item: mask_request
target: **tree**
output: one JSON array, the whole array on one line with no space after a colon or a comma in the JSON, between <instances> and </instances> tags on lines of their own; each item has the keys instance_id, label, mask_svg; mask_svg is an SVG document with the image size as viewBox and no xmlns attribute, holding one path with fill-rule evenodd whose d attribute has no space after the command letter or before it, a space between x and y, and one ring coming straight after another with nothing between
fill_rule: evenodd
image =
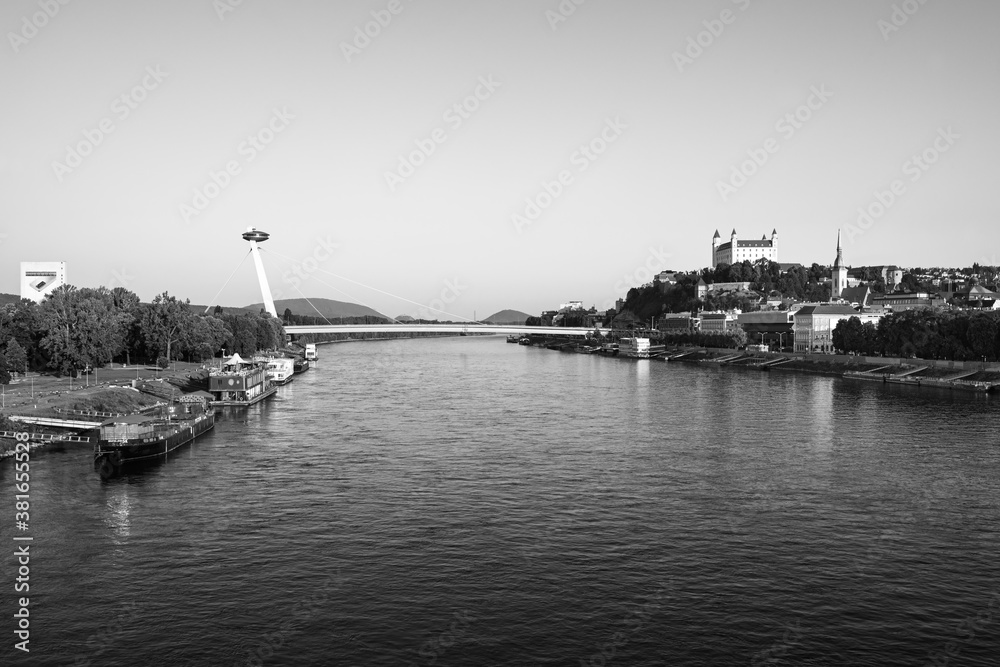
<instances>
[{"instance_id":1,"label":"tree","mask_svg":"<svg viewBox=\"0 0 1000 667\"><path fill-rule=\"evenodd\" d=\"M24 372L27 367L27 354L14 337L11 337L8 341L3 356L8 370L12 372Z\"/></svg>"},{"instance_id":2,"label":"tree","mask_svg":"<svg viewBox=\"0 0 1000 667\"><path fill-rule=\"evenodd\" d=\"M228 344L231 334L221 319L210 316L195 316L191 317L182 329L179 350L189 360L201 361L208 357L214 356L217 351Z\"/></svg>"},{"instance_id":3,"label":"tree","mask_svg":"<svg viewBox=\"0 0 1000 667\"><path fill-rule=\"evenodd\" d=\"M126 329L129 316L116 310L110 291L105 288L77 288L71 285L64 285L50 292L39 308L40 320L44 334L39 344L50 354L48 366L60 374L75 374L76 369L87 366L101 366L109 361L124 348Z\"/></svg>"},{"instance_id":4,"label":"tree","mask_svg":"<svg viewBox=\"0 0 1000 667\"><path fill-rule=\"evenodd\" d=\"M146 342L147 349L151 352L159 353L165 350L165 355L168 359L172 359L171 350L173 344L183 339L185 326L193 315L189 312L188 301L182 302L165 292L156 296L150 306L143 314L142 328Z\"/></svg>"},{"instance_id":5,"label":"tree","mask_svg":"<svg viewBox=\"0 0 1000 667\"><path fill-rule=\"evenodd\" d=\"M7 365L5 359L0 355L0 385L6 385L10 383L11 379L11 375L8 371Z\"/></svg>"}]
</instances>

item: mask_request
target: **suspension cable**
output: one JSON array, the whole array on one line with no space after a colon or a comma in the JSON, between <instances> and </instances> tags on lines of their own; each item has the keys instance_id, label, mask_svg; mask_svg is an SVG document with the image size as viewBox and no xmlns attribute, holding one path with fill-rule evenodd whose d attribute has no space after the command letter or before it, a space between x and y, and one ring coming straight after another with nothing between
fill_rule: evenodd
<instances>
[{"instance_id":1,"label":"suspension cable","mask_svg":"<svg viewBox=\"0 0 1000 667\"><path fill-rule=\"evenodd\" d=\"M466 322L474 322L468 318L422 304L368 285L364 284L317 267L317 270L337 278L380 293L393 298L436 312L442 313ZM270 253L294 263L295 260L281 255L272 251L267 251Z\"/></svg>"},{"instance_id":2,"label":"suspension cable","mask_svg":"<svg viewBox=\"0 0 1000 667\"><path fill-rule=\"evenodd\" d=\"M232 279L233 277L245 261L248 256L252 253L252 250L246 254L236 268L229 277L217 294L215 295L207 306L204 312L207 314L212 305L216 302L215 301Z\"/></svg>"},{"instance_id":3,"label":"suspension cable","mask_svg":"<svg viewBox=\"0 0 1000 667\"><path fill-rule=\"evenodd\" d=\"M376 309L363 301L323 281L316 277L312 277L318 282L350 300L368 308L374 312L378 312ZM310 300L293 284L292 286L312 308L332 326L334 326ZM392 317L385 316L394 323L400 323ZM288 259L274 253L270 253L287 260Z\"/></svg>"}]
</instances>

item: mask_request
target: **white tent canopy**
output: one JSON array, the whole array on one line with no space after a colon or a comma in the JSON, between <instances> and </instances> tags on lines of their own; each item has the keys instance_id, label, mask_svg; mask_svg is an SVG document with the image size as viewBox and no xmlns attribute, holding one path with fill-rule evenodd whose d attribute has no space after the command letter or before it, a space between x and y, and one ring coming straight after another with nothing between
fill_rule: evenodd
<instances>
[{"instance_id":1,"label":"white tent canopy","mask_svg":"<svg viewBox=\"0 0 1000 667\"><path fill-rule=\"evenodd\" d=\"M228 366L233 365L244 365L250 363L242 358L237 352L230 359L226 361L224 365Z\"/></svg>"}]
</instances>

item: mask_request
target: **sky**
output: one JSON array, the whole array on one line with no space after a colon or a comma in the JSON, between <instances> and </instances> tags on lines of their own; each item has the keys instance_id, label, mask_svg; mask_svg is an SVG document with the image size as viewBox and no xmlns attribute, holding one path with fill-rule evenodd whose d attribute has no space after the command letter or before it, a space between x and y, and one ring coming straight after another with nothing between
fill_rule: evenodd
<instances>
[{"instance_id":1,"label":"sky","mask_svg":"<svg viewBox=\"0 0 1000 667\"><path fill-rule=\"evenodd\" d=\"M483 317L505 307L536 314L574 299L602 310L662 269L693 270L709 265L713 233L759 239L777 229L779 262L832 263L840 229L847 265L956 266L1000 263L1000 204L994 183L1000 144L1000 4L992 0L677 0L377 0L334 2L279 0L6 0L0 6L2 110L0 129L0 292L17 294L20 261L66 261L68 282L78 286L125 286L147 301L164 291L199 304L247 305L262 300L243 232L250 226L271 233L261 252L274 298L323 297L366 304L388 315Z\"/></svg>"}]
</instances>

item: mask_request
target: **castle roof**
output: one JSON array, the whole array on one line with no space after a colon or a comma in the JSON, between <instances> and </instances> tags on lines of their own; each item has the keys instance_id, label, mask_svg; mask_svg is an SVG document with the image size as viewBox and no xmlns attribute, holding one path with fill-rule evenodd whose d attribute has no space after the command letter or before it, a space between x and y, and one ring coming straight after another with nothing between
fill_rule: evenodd
<instances>
[{"instance_id":1,"label":"castle roof","mask_svg":"<svg viewBox=\"0 0 1000 667\"><path fill-rule=\"evenodd\" d=\"M717 238L721 238L721 237L717 228L714 235L712 239Z\"/></svg>"}]
</instances>

